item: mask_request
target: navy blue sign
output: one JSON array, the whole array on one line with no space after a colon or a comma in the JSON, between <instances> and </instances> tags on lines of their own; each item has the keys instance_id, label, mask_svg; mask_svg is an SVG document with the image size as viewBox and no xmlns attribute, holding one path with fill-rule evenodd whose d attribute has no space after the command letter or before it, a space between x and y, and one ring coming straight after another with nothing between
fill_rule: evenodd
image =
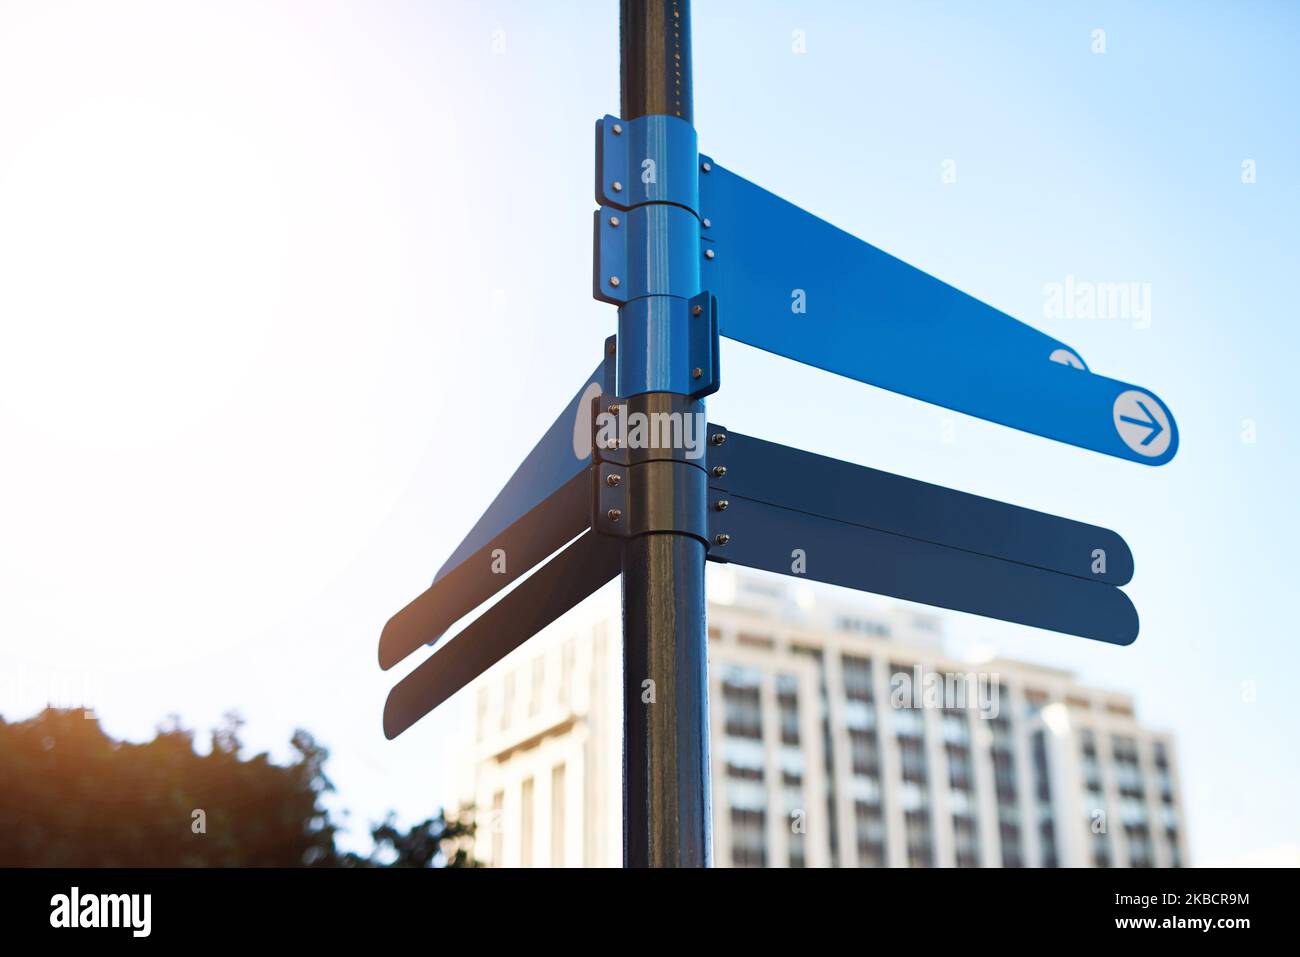
<instances>
[{"instance_id":1,"label":"navy blue sign","mask_svg":"<svg viewBox=\"0 0 1300 957\"><path fill-rule=\"evenodd\" d=\"M1121 537L1109 530L798 450L712 426L709 451L712 547L709 558L1118 644L1130 644L1137 636L1138 618L1132 603L1117 587L1133 577L1133 556Z\"/></svg>"}]
</instances>

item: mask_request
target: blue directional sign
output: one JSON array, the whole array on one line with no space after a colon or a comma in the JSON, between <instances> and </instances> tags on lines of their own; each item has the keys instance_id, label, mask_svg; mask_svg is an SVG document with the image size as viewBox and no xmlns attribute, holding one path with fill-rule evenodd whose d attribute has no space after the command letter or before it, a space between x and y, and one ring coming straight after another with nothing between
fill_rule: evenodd
<instances>
[{"instance_id":1,"label":"blue directional sign","mask_svg":"<svg viewBox=\"0 0 1300 957\"><path fill-rule=\"evenodd\" d=\"M1166 464L1177 453L1178 431L1168 407L1150 391L1091 372L1075 350L833 226L701 157L700 196L704 286L718 299L723 336L863 382L1058 441L1150 465Z\"/></svg>"},{"instance_id":2,"label":"blue directional sign","mask_svg":"<svg viewBox=\"0 0 1300 957\"><path fill-rule=\"evenodd\" d=\"M433 585L394 616L383 629L379 647L380 666L388 670L411 653L441 637L450 626L587 529L590 524L590 473L593 431L591 416L594 398L613 392L613 338L606 343L605 360L591 375L438 572Z\"/></svg>"},{"instance_id":3,"label":"blue directional sign","mask_svg":"<svg viewBox=\"0 0 1300 957\"><path fill-rule=\"evenodd\" d=\"M1178 428L1168 406L1150 390L1095 373L1076 350L752 184L699 153L681 41L690 17L682 0L623 0L624 82L653 73L661 85L653 110L640 94L624 99L630 117L605 116L596 122L593 296L618 308L618 336L606 339L604 359L440 569L431 587L390 619L380 639L379 664L388 669L427 644L437 648L393 688L384 709L384 731L392 738L622 571L625 607L625 778L627 835L639 834L635 860L707 862L707 706L704 558L746 566L1122 645L1138 636L1138 612L1120 588L1134 577L1134 556L1114 531L772 443L707 423L703 399L721 386L719 335L881 388L1089 450L1149 465L1167 464L1178 451ZM675 704L650 716L634 707L645 679L653 678ZM597 421L615 414L646 417L653 427L601 433ZM685 443L645 448L632 439L637 434L681 435ZM647 838L650 806L677 831ZM497 601L449 638L446 633L492 599Z\"/></svg>"},{"instance_id":4,"label":"blue directional sign","mask_svg":"<svg viewBox=\"0 0 1300 957\"><path fill-rule=\"evenodd\" d=\"M729 501L741 497L842 522L1057 573L1118 586L1130 582L1135 567L1129 547L1119 535L1107 529L822 456L710 425L708 464L713 472L709 485Z\"/></svg>"},{"instance_id":5,"label":"blue directional sign","mask_svg":"<svg viewBox=\"0 0 1300 957\"><path fill-rule=\"evenodd\" d=\"M1126 543L1112 531L767 442L711 425L710 454L710 558L1117 644L1130 644L1137 636L1138 618L1131 601L1116 587L1131 580L1134 562Z\"/></svg>"},{"instance_id":6,"label":"blue directional sign","mask_svg":"<svg viewBox=\"0 0 1300 957\"><path fill-rule=\"evenodd\" d=\"M383 722L386 737L395 737L496 662L618 575L620 568L618 541L588 531L432 654L392 689L385 704Z\"/></svg>"},{"instance_id":7,"label":"blue directional sign","mask_svg":"<svg viewBox=\"0 0 1300 957\"><path fill-rule=\"evenodd\" d=\"M589 410L593 398L614 392L613 338L607 341L604 359L513 474L482 516L438 571L434 581L441 579L464 560L487 544L498 534L538 505L548 496L591 463Z\"/></svg>"}]
</instances>

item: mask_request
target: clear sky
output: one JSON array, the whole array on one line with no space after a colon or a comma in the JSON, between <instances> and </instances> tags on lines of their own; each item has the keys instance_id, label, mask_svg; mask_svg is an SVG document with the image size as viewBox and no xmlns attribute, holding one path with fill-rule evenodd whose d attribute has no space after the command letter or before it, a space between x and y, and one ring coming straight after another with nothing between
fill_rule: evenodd
<instances>
[{"instance_id":1,"label":"clear sky","mask_svg":"<svg viewBox=\"0 0 1300 957\"><path fill-rule=\"evenodd\" d=\"M419 591L596 361L616 314L590 297L593 120L618 111L616 2L67 2L0 0L0 713L10 720L84 692L112 734L143 738L168 712L203 730L238 708L251 745L284 757L291 728L303 725L334 750L330 771L360 825L393 806L410 819L445 797L451 758L467 726L458 703L389 744L379 728L383 697L396 676L379 672L374 651L382 622ZM1120 649L956 614L945 617L951 634L1136 694L1142 720L1177 732L1194 858L1203 864L1300 840L1295 541L1300 541L1293 366L1300 347L1294 288L1300 269L1300 129L1295 101L1300 15L1291 3L695 2L696 121L702 150L745 177L1074 346L1097 372L1154 389L1176 413L1183 443L1174 463L1157 470L1048 442L727 343L710 419L754 435L1113 528L1133 547L1142 636ZM1150 320L1045 317L1045 286L1066 280L1150 284Z\"/></svg>"}]
</instances>

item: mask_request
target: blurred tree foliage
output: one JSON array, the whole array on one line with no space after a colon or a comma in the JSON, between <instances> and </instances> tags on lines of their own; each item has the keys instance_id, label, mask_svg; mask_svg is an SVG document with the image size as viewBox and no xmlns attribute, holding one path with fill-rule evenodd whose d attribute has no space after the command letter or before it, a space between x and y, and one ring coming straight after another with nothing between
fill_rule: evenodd
<instances>
[{"instance_id":1,"label":"blurred tree foliage","mask_svg":"<svg viewBox=\"0 0 1300 957\"><path fill-rule=\"evenodd\" d=\"M173 720L159 729L153 740L139 744L115 741L104 733L97 720L81 710L47 710L29 720L8 724L0 717L0 866L290 866L397 867L468 866L473 827L468 821L447 820L442 813L402 833L390 818L371 830L376 847L369 857L340 853L335 846L336 828L321 800L333 788L323 770L329 752L301 729L290 739L296 757L286 765L273 764L265 753L243 759L239 733L242 722L232 714L211 734L211 748L203 755L195 751L193 734Z\"/></svg>"}]
</instances>

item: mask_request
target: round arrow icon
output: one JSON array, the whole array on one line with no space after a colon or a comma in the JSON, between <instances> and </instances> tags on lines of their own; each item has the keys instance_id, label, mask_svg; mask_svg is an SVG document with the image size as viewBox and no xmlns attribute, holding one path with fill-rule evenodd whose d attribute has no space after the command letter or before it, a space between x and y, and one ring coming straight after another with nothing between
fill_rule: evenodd
<instances>
[{"instance_id":1,"label":"round arrow icon","mask_svg":"<svg viewBox=\"0 0 1300 957\"><path fill-rule=\"evenodd\" d=\"M1168 449L1173 435L1168 416L1161 403L1152 396L1139 390L1127 390L1117 397L1113 406L1113 416L1116 429L1121 438L1130 449L1146 457L1162 456Z\"/></svg>"}]
</instances>

